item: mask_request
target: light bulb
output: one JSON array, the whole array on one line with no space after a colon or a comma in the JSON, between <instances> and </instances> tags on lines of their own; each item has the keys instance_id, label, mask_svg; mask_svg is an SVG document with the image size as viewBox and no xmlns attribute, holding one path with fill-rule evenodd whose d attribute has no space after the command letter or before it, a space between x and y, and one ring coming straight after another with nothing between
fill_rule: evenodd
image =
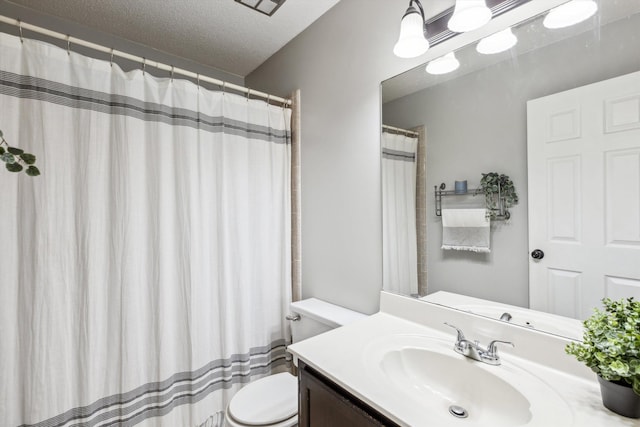
<instances>
[{"instance_id":1,"label":"light bulb","mask_svg":"<svg viewBox=\"0 0 640 427\"><path fill-rule=\"evenodd\" d=\"M484 38L476 45L476 51L482 54L493 54L502 52L507 50L514 46L517 43L518 39L513 33L511 27Z\"/></svg>"},{"instance_id":2,"label":"light bulb","mask_svg":"<svg viewBox=\"0 0 640 427\"><path fill-rule=\"evenodd\" d=\"M596 2L592 0L572 0L552 9L544 18L543 24L546 28L553 29L562 28L574 25L587 19L595 14L598 9L598 6Z\"/></svg>"},{"instance_id":3,"label":"light bulb","mask_svg":"<svg viewBox=\"0 0 640 427\"><path fill-rule=\"evenodd\" d=\"M460 33L474 30L481 27L490 21L492 14L491 10L486 5L485 0L456 0L454 12L447 25L451 31Z\"/></svg>"},{"instance_id":4,"label":"light bulb","mask_svg":"<svg viewBox=\"0 0 640 427\"><path fill-rule=\"evenodd\" d=\"M453 71L459 68L460 64L455 55L453 51L428 63L426 67L426 71L431 74L437 75L441 74L445 74Z\"/></svg>"},{"instance_id":5,"label":"light bulb","mask_svg":"<svg viewBox=\"0 0 640 427\"><path fill-rule=\"evenodd\" d=\"M401 58L413 58L423 54L429 49L429 43L424 34L424 22L420 13L414 7L410 6L407 11L401 22L400 35L398 40L394 47L393 51L395 55Z\"/></svg>"}]
</instances>

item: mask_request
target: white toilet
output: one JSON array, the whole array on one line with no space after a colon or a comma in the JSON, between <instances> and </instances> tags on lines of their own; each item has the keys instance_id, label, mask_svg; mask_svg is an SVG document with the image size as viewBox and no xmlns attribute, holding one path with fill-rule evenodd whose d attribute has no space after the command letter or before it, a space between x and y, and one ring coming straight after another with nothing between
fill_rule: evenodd
<instances>
[{"instance_id":1,"label":"white toilet","mask_svg":"<svg viewBox=\"0 0 640 427\"><path fill-rule=\"evenodd\" d=\"M288 372L284 372L259 379L245 386L234 395L225 412L225 427L246 427L250 426L273 427L290 427L298 424L298 389L297 378ZM292 340L297 342L368 316L333 304L313 298L305 300L294 302L290 305L292 314L291 318Z\"/></svg>"}]
</instances>

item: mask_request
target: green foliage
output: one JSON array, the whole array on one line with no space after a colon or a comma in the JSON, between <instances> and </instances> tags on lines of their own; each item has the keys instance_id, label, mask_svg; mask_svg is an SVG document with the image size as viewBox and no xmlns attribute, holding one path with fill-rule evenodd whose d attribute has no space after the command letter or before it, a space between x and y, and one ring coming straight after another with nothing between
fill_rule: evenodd
<instances>
[{"instance_id":1,"label":"green foliage","mask_svg":"<svg viewBox=\"0 0 640 427\"><path fill-rule=\"evenodd\" d=\"M492 219L495 219L499 210L500 199L502 199L503 207L506 212L509 208L518 204L518 196L515 190L515 187L509 176L495 172L483 173L480 183L480 190L484 193L487 210L487 216Z\"/></svg>"},{"instance_id":2,"label":"green foliage","mask_svg":"<svg viewBox=\"0 0 640 427\"><path fill-rule=\"evenodd\" d=\"M8 164L12 164L16 162L15 157L13 154L6 152L0 156L0 160L1 160Z\"/></svg>"},{"instance_id":3,"label":"green foliage","mask_svg":"<svg viewBox=\"0 0 640 427\"><path fill-rule=\"evenodd\" d=\"M29 154L30 153L25 153L21 155L20 154L21 159L27 164L29 165L33 165L35 163L36 159L35 155Z\"/></svg>"},{"instance_id":4,"label":"green foliage","mask_svg":"<svg viewBox=\"0 0 640 427\"><path fill-rule=\"evenodd\" d=\"M23 166L20 164L16 162L12 163L6 163L6 169L11 172L19 172L23 170Z\"/></svg>"},{"instance_id":5,"label":"green foliage","mask_svg":"<svg viewBox=\"0 0 640 427\"><path fill-rule=\"evenodd\" d=\"M640 395L640 301L636 301L632 298L622 299L617 301L606 298L603 300L604 310L595 309L595 313L584 322L585 329L583 342L574 342L566 346L565 351L585 364L605 380L628 384L632 387L636 394Z\"/></svg>"},{"instance_id":6,"label":"green foliage","mask_svg":"<svg viewBox=\"0 0 640 427\"><path fill-rule=\"evenodd\" d=\"M7 170L11 172L21 172L26 164L28 166L25 172L28 176L36 176L40 175L39 169L35 166L36 156L25 152L24 150L17 147L10 146L3 136L3 133L0 129L0 161L4 162Z\"/></svg>"},{"instance_id":7,"label":"green foliage","mask_svg":"<svg viewBox=\"0 0 640 427\"><path fill-rule=\"evenodd\" d=\"M36 166L32 165L31 165L25 170L26 174L33 177L33 176L37 176L40 175L40 171L39 170Z\"/></svg>"}]
</instances>

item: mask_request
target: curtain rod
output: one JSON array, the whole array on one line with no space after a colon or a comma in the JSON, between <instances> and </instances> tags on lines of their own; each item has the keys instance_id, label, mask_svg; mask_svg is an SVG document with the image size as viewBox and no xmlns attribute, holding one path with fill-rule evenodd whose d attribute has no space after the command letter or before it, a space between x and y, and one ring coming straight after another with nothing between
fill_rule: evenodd
<instances>
[{"instance_id":1,"label":"curtain rod","mask_svg":"<svg viewBox=\"0 0 640 427\"><path fill-rule=\"evenodd\" d=\"M402 133L408 136L410 136L419 137L419 133L414 131L404 129L383 124L382 127L383 130L389 130L389 131Z\"/></svg>"},{"instance_id":2,"label":"curtain rod","mask_svg":"<svg viewBox=\"0 0 640 427\"><path fill-rule=\"evenodd\" d=\"M227 88L247 94L249 96L255 96L281 103L288 106L291 106L291 100L241 86L203 75L162 63L146 59L146 58L130 54L100 45L64 34L23 22L19 20L0 15L0 22L16 26L20 29L20 37L22 40L22 30L24 29L58 39L66 41L70 44L78 45L109 54L143 64L143 66L151 66L158 69L185 76L201 81L205 81L220 86L224 89Z\"/></svg>"}]
</instances>

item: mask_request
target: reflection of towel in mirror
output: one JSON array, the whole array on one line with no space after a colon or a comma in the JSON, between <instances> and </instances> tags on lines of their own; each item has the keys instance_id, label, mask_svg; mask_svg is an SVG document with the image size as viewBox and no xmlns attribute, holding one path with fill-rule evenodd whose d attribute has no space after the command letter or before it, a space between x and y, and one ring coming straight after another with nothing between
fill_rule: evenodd
<instances>
[{"instance_id":1,"label":"reflection of towel in mirror","mask_svg":"<svg viewBox=\"0 0 640 427\"><path fill-rule=\"evenodd\" d=\"M443 231L442 238L442 249L449 250L464 250L476 252L490 252L490 221L486 216L486 209L442 209L442 216Z\"/></svg>"}]
</instances>

